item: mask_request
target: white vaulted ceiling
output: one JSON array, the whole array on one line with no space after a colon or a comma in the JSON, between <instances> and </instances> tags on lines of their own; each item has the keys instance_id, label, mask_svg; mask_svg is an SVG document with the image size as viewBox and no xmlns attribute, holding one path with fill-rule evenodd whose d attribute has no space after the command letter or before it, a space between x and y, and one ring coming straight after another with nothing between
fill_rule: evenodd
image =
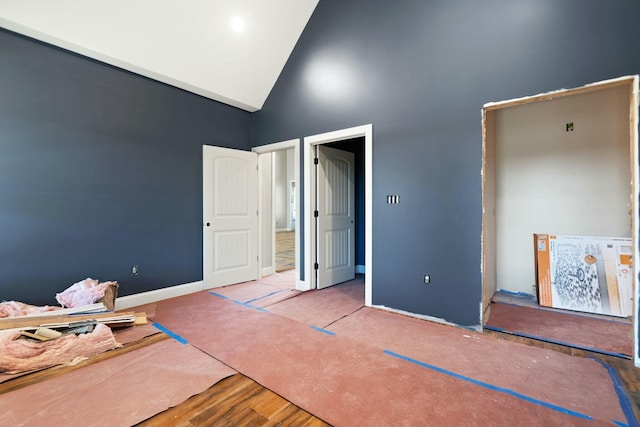
<instances>
[{"instance_id":1,"label":"white vaulted ceiling","mask_svg":"<svg viewBox=\"0 0 640 427\"><path fill-rule=\"evenodd\" d=\"M215 100L249 111L261 109L319 0L0 0L0 27L8 29Z\"/></svg>"}]
</instances>

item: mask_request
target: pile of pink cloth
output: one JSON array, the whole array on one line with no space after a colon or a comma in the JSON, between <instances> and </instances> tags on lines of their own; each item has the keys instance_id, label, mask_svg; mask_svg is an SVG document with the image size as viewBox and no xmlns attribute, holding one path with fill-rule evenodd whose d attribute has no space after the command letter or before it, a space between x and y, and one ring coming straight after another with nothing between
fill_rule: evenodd
<instances>
[{"instance_id":1,"label":"pile of pink cloth","mask_svg":"<svg viewBox=\"0 0 640 427\"><path fill-rule=\"evenodd\" d=\"M118 287L117 282L110 281L101 283L97 280L88 278L76 283L62 292L57 294L56 295L56 300L64 307L70 308L79 307L95 303L104 297L106 289L110 286Z\"/></svg>"}]
</instances>

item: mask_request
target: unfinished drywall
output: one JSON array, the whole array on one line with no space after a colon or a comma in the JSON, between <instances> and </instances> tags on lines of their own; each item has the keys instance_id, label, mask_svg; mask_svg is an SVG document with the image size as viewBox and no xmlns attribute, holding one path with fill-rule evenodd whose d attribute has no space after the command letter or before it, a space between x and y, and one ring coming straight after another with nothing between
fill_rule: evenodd
<instances>
[{"instance_id":1,"label":"unfinished drywall","mask_svg":"<svg viewBox=\"0 0 640 427\"><path fill-rule=\"evenodd\" d=\"M533 293L535 281L532 233L604 236L631 236L630 207L631 186L629 132L629 91L626 85L505 108L496 111L496 260L497 288L517 292Z\"/></svg>"}]
</instances>

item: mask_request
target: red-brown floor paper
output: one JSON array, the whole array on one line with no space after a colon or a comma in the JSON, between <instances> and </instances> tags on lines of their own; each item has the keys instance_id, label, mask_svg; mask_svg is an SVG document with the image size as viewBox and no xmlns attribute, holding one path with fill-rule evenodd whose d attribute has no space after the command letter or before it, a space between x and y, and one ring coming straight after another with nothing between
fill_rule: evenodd
<instances>
[{"instance_id":1,"label":"red-brown floor paper","mask_svg":"<svg viewBox=\"0 0 640 427\"><path fill-rule=\"evenodd\" d=\"M237 372L192 346L182 344L171 339L163 341L65 374L51 379L0 395L0 426L26 426L68 427L77 426L130 426L180 403L192 396L201 392L222 379Z\"/></svg>"},{"instance_id":2,"label":"red-brown floor paper","mask_svg":"<svg viewBox=\"0 0 640 427\"><path fill-rule=\"evenodd\" d=\"M524 390L517 390L521 395L484 387L385 353L380 349L341 335L333 335L289 319L212 295L208 298L189 296L158 307L155 320L201 349L315 415L336 426L374 426L389 425L425 426L540 425L614 425L613 420L624 421L624 416L618 405L615 392L609 381L598 388L600 392L583 411L590 419L571 415L524 399ZM472 361L493 356L495 365L511 363L508 345L501 354L483 352L481 345L475 356L465 355ZM555 395L549 394L550 404L563 393L578 395L587 393L567 374L564 379L567 385ZM582 372L583 376L601 375L602 367L594 363L590 372ZM602 406L614 405L605 418L592 415L603 413ZM558 372L549 372L549 383ZM461 347L459 352L466 353L466 347ZM546 353L540 351L540 357L544 358ZM415 339L427 339L416 335ZM440 345L434 339L433 346ZM521 366L526 372L529 367ZM531 375L541 375L536 371Z\"/></svg>"},{"instance_id":3,"label":"red-brown floor paper","mask_svg":"<svg viewBox=\"0 0 640 427\"><path fill-rule=\"evenodd\" d=\"M491 305L491 311L487 325L493 328L497 328L515 334L561 343L565 345L630 356L634 353L631 335L633 324L606 318L600 318L588 317L577 314L562 313L549 310L496 302Z\"/></svg>"},{"instance_id":4,"label":"red-brown floor paper","mask_svg":"<svg viewBox=\"0 0 640 427\"><path fill-rule=\"evenodd\" d=\"M354 312L364 305L364 279L360 277L352 281L321 290L313 290L304 292L297 296L265 307L272 313L278 314L311 326L326 327L337 320Z\"/></svg>"}]
</instances>

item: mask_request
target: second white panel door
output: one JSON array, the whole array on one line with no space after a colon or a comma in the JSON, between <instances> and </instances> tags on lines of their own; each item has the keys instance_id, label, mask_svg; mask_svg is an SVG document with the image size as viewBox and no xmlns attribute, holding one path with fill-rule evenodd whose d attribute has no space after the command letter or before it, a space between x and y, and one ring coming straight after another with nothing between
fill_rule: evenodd
<instances>
[{"instance_id":1,"label":"second white panel door","mask_svg":"<svg viewBox=\"0 0 640 427\"><path fill-rule=\"evenodd\" d=\"M354 279L355 275L355 204L354 195L355 191L354 154L320 145L317 147L318 153L317 184L317 249L316 253L318 266L317 281L317 288L320 289Z\"/></svg>"}]
</instances>

